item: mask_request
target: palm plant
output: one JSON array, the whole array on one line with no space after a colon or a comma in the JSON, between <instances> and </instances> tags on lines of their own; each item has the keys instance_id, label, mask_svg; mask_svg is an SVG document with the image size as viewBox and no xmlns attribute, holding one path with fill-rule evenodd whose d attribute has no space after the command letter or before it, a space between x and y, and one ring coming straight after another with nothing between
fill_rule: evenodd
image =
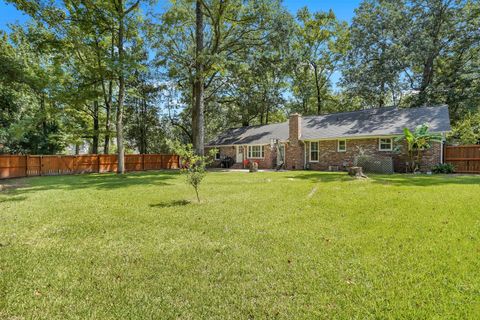
<instances>
[{"instance_id":1,"label":"palm plant","mask_svg":"<svg viewBox=\"0 0 480 320\"><path fill-rule=\"evenodd\" d=\"M433 133L429 132L429 127L426 123L416 127L414 131L409 130L408 128L404 128L404 135L396 139L398 141L405 141L406 143L408 157L409 161L407 166L409 171L414 173L418 171L422 162L423 152L431 147L433 142L442 142L442 135L437 133Z\"/></svg>"}]
</instances>

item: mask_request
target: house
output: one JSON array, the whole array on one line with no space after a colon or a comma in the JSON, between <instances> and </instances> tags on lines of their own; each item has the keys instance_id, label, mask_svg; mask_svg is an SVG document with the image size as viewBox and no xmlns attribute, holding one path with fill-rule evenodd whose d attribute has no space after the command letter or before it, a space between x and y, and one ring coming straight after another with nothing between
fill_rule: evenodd
<instances>
[{"instance_id":1,"label":"house","mask_svg":"<svg viewBox=\"0 0 480 320\"><path fill-rule=\"evenodd\" d=\"M302 116L298 114L292 114L287 122L264 125L233 128L226 131L207 144L206 149L215 148L219 151L215 158L214 166L220 166L222 158L229 157L233 159L233 168L245 168L248 161L254 161L258 163L259 168L273 168L281 166L287 169L342 170L356 164L361 155L380 163L389 162L395 172L405 172L408 159L404 142L397 142L395 138L402 135L404 128L414 129L419 125L428 124L430 132L443 134L450 131L450 119L447 105L434 107L402 108L388 107L315 116ZM434 165L443 162L443 143L434 143L431 149L423 151L422 171L428 170Z\"/></svg>"}]
</instances>

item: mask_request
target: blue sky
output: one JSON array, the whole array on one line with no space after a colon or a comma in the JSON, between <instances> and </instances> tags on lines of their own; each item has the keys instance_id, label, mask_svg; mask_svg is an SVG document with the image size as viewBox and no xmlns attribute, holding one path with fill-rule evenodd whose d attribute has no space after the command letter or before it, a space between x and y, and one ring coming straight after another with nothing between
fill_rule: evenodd
<instances>
[{"instance_id":1,"label":"blue sky","mask_svg":"<svg viewBox=\"0 0 480 320\"><path fill-rule=\"evenodd\" d=\"M284 0L284 4L293 14L300 8L306 6L313 11L317 11L319 10L326 11L332 8L338 18L343 20L350 21L354 14L354 10L359 4L360 0ZM23 23L29 18L15 9L14 5L8 4L3 0L0 0L0 30L8 31L7 25L15 22ZM161 4L167 2L164 0L160 0L159 7L163 7Z\"/></svg>"}]
</instances>

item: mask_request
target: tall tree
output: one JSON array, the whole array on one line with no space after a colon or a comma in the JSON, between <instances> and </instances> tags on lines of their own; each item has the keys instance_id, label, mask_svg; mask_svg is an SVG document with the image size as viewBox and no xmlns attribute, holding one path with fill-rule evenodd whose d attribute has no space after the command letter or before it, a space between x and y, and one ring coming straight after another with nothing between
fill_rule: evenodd
<instances>
[{"instance_id":1,"label":"tall tree","mask_svg":"<svg viewBox=\"0 0 480 320\"><path fill-rule=\"evenodd\" d=\"M402 71L402 62L397 60L402 56L401 49L395 39L405 26L402 17L403 1L389 1L367 0L362 2L356 10L350 29L350 48L345 57L342 79L342 88L352 96L361 97L363 107L382 107L390 104L399 105L403 89L400 83L400 75Z\"/></svg>"},{"instance_id":2,"label":"tall tree","mask_svg":"<svg viewBox=\"0 0 480 320\"><path fill-rule=\"evenodd\" d=\"M313 85L316 102L316 114L321 114L332 75L339 70L339 65L347 49L348 43L348 31L347 24L339 22L332 11L326 12L318 12L312 13L305 7L300 10L297 14L298 25L294 47L297 52L298 65L300 70L295 74L297 82L305 83L301 79L309 78ZM302 103L307 103L304 95ZM313 87L307 84L306 89Z\"/></svg>"},{"instance_id":3,"label":"tall tree","mask_svg":"<svg viewBox=\"0 0 480 320\"><path fill-rule=\"evenodd\" d=\"M181 101L185 107L181 110L182 115L172 117L174 125L179 125L188 137L190 132L196 132L191 127L191 122L186 124L185 119L191 119L197 100L195 96L199 93L195 88L197 83L197 61L202 61L203 74L204 108L206 135L213 133L208 129L211 122L217 123L218 117L229 112L218 108L228 108L226 100L230 101L235 100L226 94L235 84L228 80L232 77L232 71L241 65L246 54L249 50L264 50L268 41L267 36L271 29L273 23L278 23L275 18L281 19L279 14L284 12L277 1L267 0L248 2L237 0L221 0L200 1L200 7L203 12L203 52L199 60L191 58L197 56L196 51L198 47L196 41L197 10L196 2L184 0L175 2L162 17L162 25L156 34L159 39L156 45L158 53L157 58L158 64L166 67L166 77L172 87L181 93Z\"/></svg>"},{"instance_id":4,"label":"tall tree","mask_svg":"<svg viewBox=\"0 0 480 320\"><path fill-rule=\"evenodd\" d=\"M195 37L196 44L195 49L195 67L194 100L194 106L192 112L192 127L193 145L197 155L203 156L204 152L204 139L205 135L204 112L204 33L203 0L197 0L195 6L196 14Z\"/></svg>"}]
</instances>

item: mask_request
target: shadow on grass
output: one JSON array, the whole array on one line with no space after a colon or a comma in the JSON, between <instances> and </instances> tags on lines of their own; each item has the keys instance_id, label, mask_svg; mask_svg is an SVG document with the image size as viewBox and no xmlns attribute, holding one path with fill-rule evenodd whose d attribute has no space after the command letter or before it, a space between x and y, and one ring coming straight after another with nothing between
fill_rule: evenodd
<instances>
[{"instance_id":1,"label":"shadow on grass","mask_svg":"<svg viewBox=\"0 0 480 320\"><path fill-rule=\"evenodd\" d=\"M366 173L372 183L385 185L404 186L435 186L455 184L458 185L480 185L480 175L428 175L398 174L385 175L377 174L372 174ZM324 183L334 182L351 181L355 179L350 177L346 173L342 172L337 173L323 172L302 174L291 176L288 178L310 180L314 182L326 182Z\"/></svg>"},{"instance_id":2,"label":"shadow on grass","mask_svg":"<svg viewBox=\"0 0 480 320\"><path fill-rule=\"evenodd\" d=\"M295 175L290 175L285 178L292 179L309 180L313 182L333 182L346 181L350 181L353 179L346 174L347 173L341 172L320 172L322 171L305 173L305 171L299 174Z\"/></svg>"},{"instance_id":3,"label":"shadow on grass","mask_svg":"<svg viewBox=\"0 0 480 320\"><path fill-rule=\"evenodd\" d=\"M104 174L89 174L75 175L53 176L48 176L27 178L29 185L27 188L22 188L10 190L9 194L16 195L45 190L66 190L89 189L105 190L130 187L131 186L149 185L160 186L170 185L169 180L175 179L178 175L178 171L159 171L137 172L129 173L122 175L108 173Z\"/></svg>"},{"instance_id":4,"label":"shadow on grass","mask_svg":"<svg viewBox=\"0 0 480 320\"><path fill-rule=\"evenodd\" d=\"M166 208L173 207L184 206L190 204L190 201L184 200L171 200L173 201L169 201L161 202L157 204L150 204L150 207L159 208Z\"/></svg>"},{"instance_id":5,"label":"shadow on grass","mask_svg":"<svg viewBox=\"0 0 480 320\"><path fill-rule=\"evenodd\" d=\"M28 198L25 196L18 196L14 197L10 197L4 198L0 198L0 203L11 202L16 202L25 200Z\"/></svg>"}]
</instances>

